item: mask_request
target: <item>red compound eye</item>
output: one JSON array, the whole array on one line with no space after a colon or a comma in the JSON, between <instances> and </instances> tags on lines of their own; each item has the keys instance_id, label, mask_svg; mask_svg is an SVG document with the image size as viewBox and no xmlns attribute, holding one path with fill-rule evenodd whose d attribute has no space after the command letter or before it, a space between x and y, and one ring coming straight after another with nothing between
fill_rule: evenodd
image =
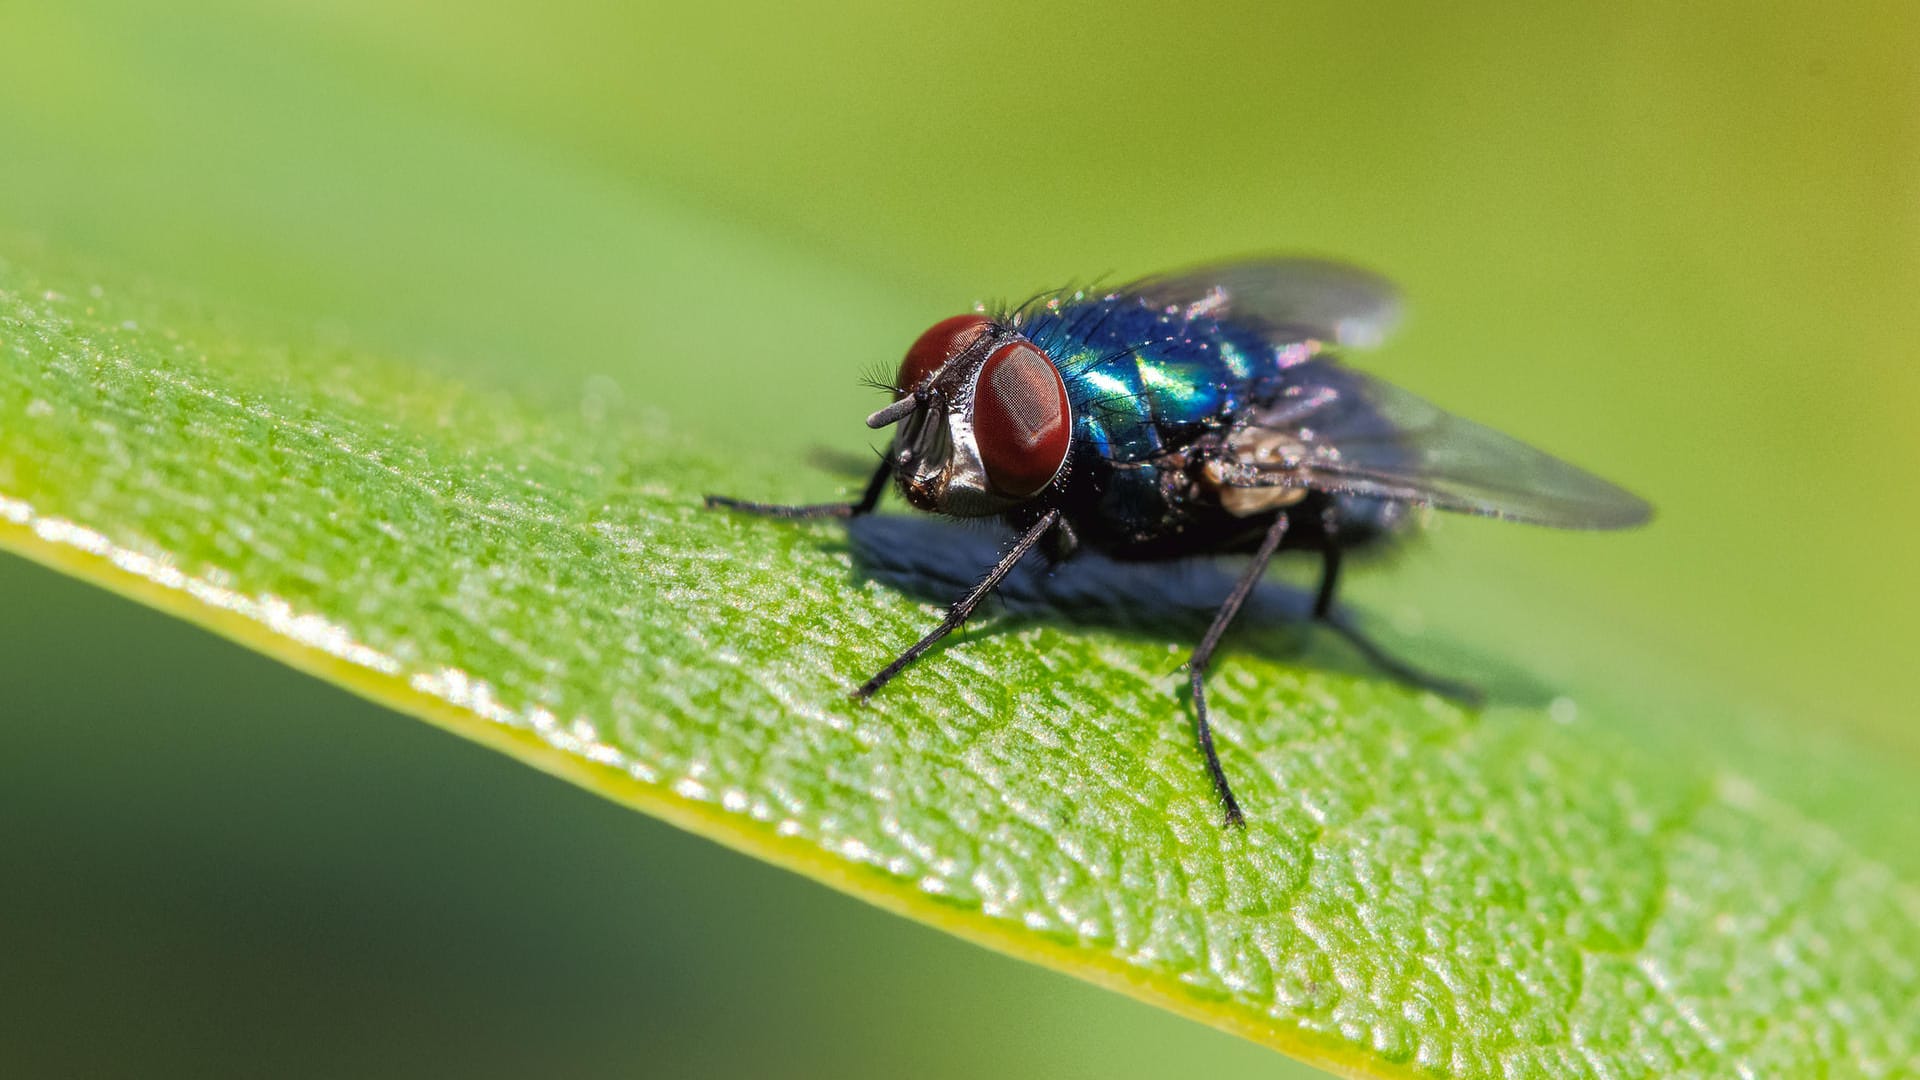
<instances>
[{"instance_id":1,"label":"red compound eye","mask_svg":"<svg viewBox=\"0 0 1920 1080\"><path fill-rule=\"evenodd\" d=\"M1030 497L1046 487L1057 475L1069 452L1072 423L1070 403L1061 376L1047 355L1030 343L1019 339L997 348L981 368L975 390L973 428L977 447L992 488L999 494L1016 498Z\"/></svg>"},{"instance_id":2,"label":"red compound eye","mask_svg":"<svg viewBox=\"0 0 1920 1080\"><path fill-rule=\"evenodd\" d=\"M966 314L949 318L935 324L921 335L909 349L901 364L896 380L902 396L919 386L931 375L950 360L972 346L989 329L990 321L985 315Z\"/></svg>"}]
</instances>

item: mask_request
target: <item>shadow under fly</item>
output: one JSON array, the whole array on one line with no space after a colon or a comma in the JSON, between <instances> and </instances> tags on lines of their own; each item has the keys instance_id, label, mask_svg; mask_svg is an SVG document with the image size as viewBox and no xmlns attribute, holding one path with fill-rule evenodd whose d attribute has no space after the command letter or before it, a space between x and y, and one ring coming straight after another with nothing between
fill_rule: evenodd
<instances>
[{"instance_id":1,"label":"shadow under fly","mask_svg":"<svg viewBox=\"0 0 1920 1080\"><path fill-rule=\"evenodd\" d=\"M1051 564L1039 557L1023 561L1009 572L970 624L971 635L994 634L1042 620L1117 631L1132 638L1185 647L1207 628L1244 569L1234 559L1196 558L1171 564L1121 561L1086 552L1068 561ZM1329 618L1353 632L1348 644L1323 647L1327 620L1315 620L1315 589L1266 578L1248 595L1229 641L1231 647L1271 658L1354 675L1380 675L1380 652L1410 656L1437 669L1459 674L1493 705L1540 707L1551 701L1555 692L1528 672L1494 658L1440 642L1387 640L1383 651L1373 644L1378 632L1363 628L1351 610L1338 609ZM926 602L944 604L976 583L980 567L992 565L1012 541L1010 532L987 524L918 517L868 515L847 521L846 539L855 574Z\"/></svg>"}]
</instances>

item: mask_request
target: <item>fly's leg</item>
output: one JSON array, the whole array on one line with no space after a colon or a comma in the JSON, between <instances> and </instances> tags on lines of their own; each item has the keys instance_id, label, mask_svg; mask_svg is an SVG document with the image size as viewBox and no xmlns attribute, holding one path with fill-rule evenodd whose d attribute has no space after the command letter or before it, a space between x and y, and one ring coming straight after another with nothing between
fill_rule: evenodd
<instances>
[{"instance_id":1,"label":"fly's leg","mask_svg":"<svg viewBox=\"0 0 1920 1080\"><path fill-rule=\"evenodd\" d=\"M1334 603L1341 562L1341 550L1338 544L1338 518L1334 507L1329 505L1323 513L1322 573L1313 611L1313 617L1343 637L1374 666L1402 683L1432 692L1466 705L1477 706L1484 702L1484 692L1476 685L1433 675L1397 658L1376 643L1348 619L1334 611Z\"/></svg>"},{"instance_id":2,"label":"fly's leg","mask_svg":"<svg viewBox=\"0 0 1920 1080\"><path fill-rule=\"evenodd\" d=\"M722 508L759 515L791 519L830 518L851 518L873 512L892 473L893 465L891 457L883 460L867 484L859 500L852 503L836 503L793 505L768 504L740 500L725 496L709 495L704 498L707 508Z\"/></svg>"},{"instance_id":3,"label":"fly's leg","mask_svg":"<svg viewBox=\"0 0 1920 1080\"><path fill-rule=\"evenodd\" d=\"M1223 808L1225 826L1244 826L1244 818L1218 756L1207 714L1204 680L1210 660L1222 637L1263 575L1266 567L1286 534L1289 523L1289 517L1283 513L1276 517L1248 567L1218 611L1188 663L1191 694L1195 712L1196 737Z\"/></svg>"},{"instance_id":4,"label":"fly's leg","mask_svg":"<svg viewBox=\"0 0 1920 1080\"><path fill-rule=\"evenodd\" d=\"M1322 573L1312 613L1315 620L1333 623L1332 613L1341 565L1341 551L1337 541L1337 517L1332 508L1328 507L1323 514Z\"/></svg>"},{"instance_id":5,"label":"fly's leg","mask_svg":"<svg viewBox=\"0 0 1920 1080\"><path fill-rule=\"evenodd\" d=\"M940 640L963 624L977 606L1005 577L1014 567L1060 520L1060 510L1052 509L1045 512L1035 524L1029 528L973 588L953 604L940 624L853 692L852 696L858 699L868 698Z\"/></svg>"}]
</instances>

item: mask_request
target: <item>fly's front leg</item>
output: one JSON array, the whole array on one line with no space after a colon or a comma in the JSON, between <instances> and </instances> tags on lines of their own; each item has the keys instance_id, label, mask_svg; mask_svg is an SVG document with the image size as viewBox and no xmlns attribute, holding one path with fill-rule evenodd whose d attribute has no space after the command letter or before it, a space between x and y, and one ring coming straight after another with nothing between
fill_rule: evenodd
<instances>
[{"instance_id":1,"label":"fly's front leg","mask_svg":"<svg viewBox=\"0 0 1920 1080\"><path fill-rule=\"evenodd\" d=\"M1060 510L1052 509L1045 512L1033 526L1029 528L988 572L977 585L953 604L940 624L853 692L855 699L865 699L877 691L940 640L964 623L972 612L1018 563L1060 520Z\"/></svg>"},{"instance_id":2,"label":"fly's front leg","mask_svg":"<svg viewBox=\"0 0 1920 1080\"><path fill-rule=\"evenodd\" d=\"M790 505L770 504L746 501L711 494L705 497L705 505L709 508L723 508L757 515L793 519L826 518L851 518L873 512L893 471L893 462L890 456L883 460L867 484L859 500L851 503L837 503Z\"/></svg>"},{"instance_id":3,"label":"fly's front leg","mask_svg":"<svg viewBox=\"0 0 1920 1080\"><path fill-rule=\"evenodd\" d=\"M1334 604L1341 563L1338 514L1335 503L1324 508L1322 520L1322 572L1312 617L1342 636L1374 666L1400 682L1429 691L1470 706L1478 706L1484 702L1485 694L1480 688L1469 683L1436 676L1397 658L1376 643L1347 618L1334 612Z\"/></svg>"}]
</instances>

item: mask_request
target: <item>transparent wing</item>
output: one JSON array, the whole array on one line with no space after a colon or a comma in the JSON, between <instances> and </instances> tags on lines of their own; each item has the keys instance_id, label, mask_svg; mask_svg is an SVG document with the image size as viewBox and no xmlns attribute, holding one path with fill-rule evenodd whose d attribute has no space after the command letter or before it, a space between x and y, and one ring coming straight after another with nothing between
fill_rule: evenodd
<instances>
[{"instance_id":1,"label":"transparent wing","mask_svg":"<svg viewBox=\"0 0 1920 1080\"><path fill-rule=\"evenodd\" d=\"M1398 323L1402 304L1394 285L1374 273L1331 261L1294 257L1272 257L1206 265L1170 275L1151 277L1124 287L1121 291L1137 295L1154 308L1183 307L1195 314L1239 321L1266 330L1279 341L1315 338L1354 349L1377 345Z\"/></svg>"},{"instance_id":2,"label":"transparent wing","mask_svg":"<svg viewBox=\"0 0 1920 1080\"><path fill-rule=\"evenodd\" d=\"M1374 497L1561 528L1616 529L1640 525L1652 517L1650 504L1609 482L1503 434L1448 413L1410 393L1324 359L1298 367L1299 378L1280 401L1253 407L1243 416L1228 444L1235 466L1224 480L1232 487L1298 487Z\"/></svg>"}]
</instances>

